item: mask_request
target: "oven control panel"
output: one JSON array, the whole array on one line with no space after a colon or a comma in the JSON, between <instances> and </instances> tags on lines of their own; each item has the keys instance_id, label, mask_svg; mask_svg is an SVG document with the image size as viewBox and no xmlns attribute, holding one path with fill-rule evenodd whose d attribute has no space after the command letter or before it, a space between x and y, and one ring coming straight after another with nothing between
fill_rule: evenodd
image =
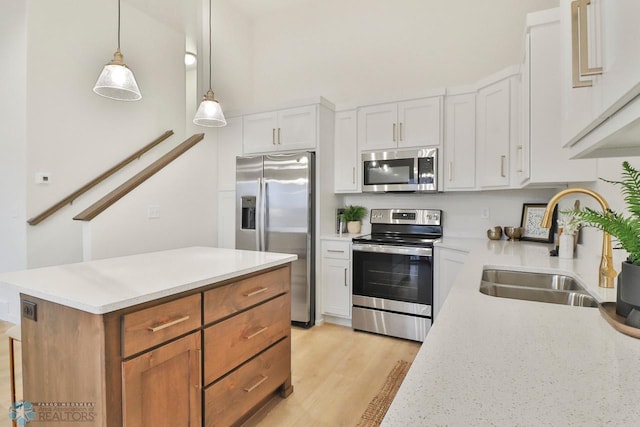
<instances>
[{"instance_id":1,"label":"oven control panel","mask_svg":"<svg viewBox=\"0 0 640 427\"><path fill-rule=\"evenodd\" d=\"M401 224L424 225L441 225L442 210L422 209L372 209L370 215L370 222L373 224Z\"/></svg>"}]
</instances>

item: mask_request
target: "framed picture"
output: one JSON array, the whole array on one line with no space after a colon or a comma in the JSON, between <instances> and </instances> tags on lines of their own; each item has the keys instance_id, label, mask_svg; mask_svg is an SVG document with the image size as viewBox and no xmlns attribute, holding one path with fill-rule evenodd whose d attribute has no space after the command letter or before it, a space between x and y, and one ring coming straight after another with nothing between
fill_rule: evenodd
<instances>
[{"instance_id":1,"label":"framed picture","mask_svg":"<svg viewBox=\"0 0 640 427\"><path fill-rule=\"evenodd\" d=\"M550 229L541 227L541 223L547 204L529 203L525 203L523 206L521 224L524 230L521 240L533 241L547 243L553 243L557 220L557 205L555 208L552 215L552 224Z\"/></svg>"}]
</instances>

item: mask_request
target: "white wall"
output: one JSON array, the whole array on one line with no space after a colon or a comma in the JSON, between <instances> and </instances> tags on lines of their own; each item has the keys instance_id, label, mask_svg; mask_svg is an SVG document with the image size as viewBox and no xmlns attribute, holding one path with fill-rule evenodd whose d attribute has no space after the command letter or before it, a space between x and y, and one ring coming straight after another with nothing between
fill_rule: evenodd
<instances>
[{"instance_id":1,"label":"white wall","mask_svg":"<svg viewBox=\"0 0 640 427\"><path fill-rule=\"evenodd\" d=\"M25 2L8 2L3 4L0 18L0 79L2 83L0 97L0 194L1 198L0 207L0 272L26 268L26 226L25 209L26 191L25 178L23 173L26 162L26 149L25 145L26 133L25 121L26 99L26 6Z\"/></svg>"},{"instance_id":2,"label":"white wall","mask_svg":"<svg viewBox=\"0 0 640 427\"><path fill-rule=\"evenodd\" d=\"M497 0L485 1L463 0L402 0L396 1L372 0L324 0L315 2L304 2L298 6L260 16L255 20L253 69L256 104L267 104L279 100L306 98L321 95L337 104L347 103L360 99L438 87L468 84L503 68L520 62L526 13L558 6L558 0Z\"/></svg>"}]
</instances>

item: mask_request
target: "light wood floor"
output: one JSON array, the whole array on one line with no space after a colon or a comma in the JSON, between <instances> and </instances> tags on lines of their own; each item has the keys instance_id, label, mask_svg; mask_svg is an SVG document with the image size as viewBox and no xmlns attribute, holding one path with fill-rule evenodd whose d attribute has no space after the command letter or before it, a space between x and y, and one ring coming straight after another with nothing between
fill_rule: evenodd
<instances>
[{"instance_id":1,"label":"light wood floor","mask_svg":"<svg viewBox=\"0 0 640 427\"><path fill-rule=\"evenodd\" d=\"M286 399L275 398L246 423L244 427L265 426L291 427L295 426L322 427L355 426L370 401L382 386L388 374L399 359L412 362L419 348L419 343L354 331L350 328L324 323L308 330L297 328L292 329L292 364L294 393ZM0 354L0 427L11 427L7 414L10 402L8 339L3 334L11 325L0 320ZM17 344L16 360L20 361L19 344ZM22 394L18 389L18 400Z\"/></svg>"}]
</instances>

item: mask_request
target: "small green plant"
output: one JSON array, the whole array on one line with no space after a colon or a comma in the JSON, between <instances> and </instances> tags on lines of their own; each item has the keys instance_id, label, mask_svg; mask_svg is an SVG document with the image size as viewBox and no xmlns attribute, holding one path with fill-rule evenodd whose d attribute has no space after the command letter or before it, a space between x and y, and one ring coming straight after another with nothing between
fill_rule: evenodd
<instances>
[{"instance_id":1,"label":"small green plant","mask_svg":"<svg viewBox=\"0 0 640 427\"><path fill-rule=\"evenodd\" d=\"M344 210L341 215L341 219L346 222L355 221L361 221L367 214L367 210L364 206L360 206L348 205Z\"/></svg>"},{"instance_id":2,"label":"small green plant","mask_svg":"<svg viewBox=\"0 0 640 427\"><path fill-rule=\"evenodd\" d=\"M622 163L623 169L621 181L613 181L602 179L604 181L621 187L630 216L626 217L621 214L609 209L605 212L599 212L589 208L575 211L575 215L581 219L585 225L599 229L608 233L618 241L619 245L618 249L623 249L628 252L628 257L627 261L635 265L640 265L640 173L626 161Z\"/></svg>"}]
</instances>

